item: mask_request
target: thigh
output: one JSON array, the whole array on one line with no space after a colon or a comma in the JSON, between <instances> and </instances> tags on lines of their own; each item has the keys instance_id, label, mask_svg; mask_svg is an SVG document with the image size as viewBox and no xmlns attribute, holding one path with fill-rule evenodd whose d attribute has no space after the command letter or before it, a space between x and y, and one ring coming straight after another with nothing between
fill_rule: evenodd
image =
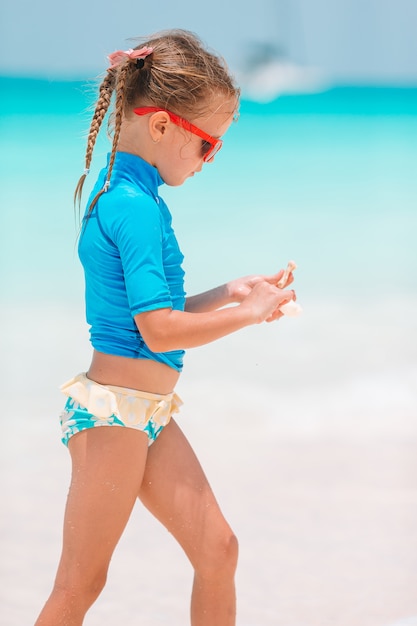
<instances>
[{"instance_id":1,"label":"thigh","mask_svg":"<svg viewBox=\"0 0 417 626\"><path fill-rule=\"evenodd\" d=\"M194 566L199 558L205 558L205 554L226 534L231 534L231 530L221 512L212 490L197 458L188 441L175 421L172 419L156 441L149 449L143 481L138 497L150 511L173 535L183 548Z\"/></svg>"},{"instance_id":2,"label":"thigh","mask_svg":"<svg viewBox=\"0 0 417 626\"><path fill-rule=\"evenodd\" d=\"M64 539L61 570L66 575L74 568L85 576L94 576L97 571L107 568L114 549L124 529L136 500L143 476L147 453L147 434L132 429L112 426L88 429L73 436L68 444L72 460L72 476L64 522Z\"/></svg>"}]
</instances>

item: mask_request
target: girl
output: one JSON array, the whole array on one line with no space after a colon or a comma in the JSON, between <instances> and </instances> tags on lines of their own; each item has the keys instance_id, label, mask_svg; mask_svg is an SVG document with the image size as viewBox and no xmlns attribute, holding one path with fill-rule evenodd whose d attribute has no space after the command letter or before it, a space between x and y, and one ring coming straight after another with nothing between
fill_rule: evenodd
<instances>
[{"instance_id":1,"label":"girl","mask_svg":"<svg viewBox=\"0 0 417 626\"><path fill-rule=\"evenodd\" d=\"M251 276L235 280L204 293L186 299L183 284L182 255L172 228L169 210L157 193L160 184L180 185L212 161L222 145L222 138L237 112L239 93L221 58L205 50L197 37L187 31L170 31L156 35L133 50L110 54L110 67L102 83L87 142L86 170L76 189L78 200L90 165L96 138L114 93L113 142L107 165L102 171L88 203L79 239L79 255L85 271L87 316L94 350L90 368L61 387L68 400L61 418L63 440L72 455L72 478L65 514L62 554L53 590L35 625L40 626L79 626L105 584L110 558L138 498L181 544L195 571L191 605L192 626L232 626L235 622L234 576L237 560L237 540L221 512L195 454L172 416L182 403L174 391L182 366L184 349L205 344L252 324L275 320L282 315L278 307L295 298L294 292L276 287L283 271L271 276ZM286 286L294 279L290 273Z\"/></svg>"}]
</instances>

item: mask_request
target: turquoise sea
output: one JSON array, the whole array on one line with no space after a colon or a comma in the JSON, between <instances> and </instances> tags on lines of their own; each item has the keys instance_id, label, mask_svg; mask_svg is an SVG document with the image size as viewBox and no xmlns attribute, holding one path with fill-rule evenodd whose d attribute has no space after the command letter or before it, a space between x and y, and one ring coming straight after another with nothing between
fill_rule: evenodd
<instances>
[{"instance_id":1,"label":"turquoise sea","mask_svg":"<svg viewBox=\"0 0 417 626\"><path fill-rule=\"evenodd\" d=\"M214 163L180 188L162 188L185 256L189 294L242 274L275 272L293 258L298 264L294 286L304 311L301 317L253 327L204 348L189 351L178 391L185 401L180 422L191 437L242 538L241 626L263 623L273 626L321 626L341 617L340 626L392 626L394 619L416 614L415 592L415 501L411 477L415 475L417 428L417 89L340 87L316 94L283 96L265 105L243 99L239 121L232 126ZM0 220L2 433L0 462L5 515L1 515L3 605L10 626L31 622L48 591L56 564L69 461L59 441L60 383L87 367L90 353L83 309L83 280L76 254L77 221L72 204L73 189L84 168L84 150L95 86L80 83L0 78ZM177 553L168 564L170 549L150 524L149 563L165 562L168 594L156 613L148 598L155 590L153 576L125 579L138 566L131 547L137 542L136 529L113 566L122 572L89 624L111 624L111 610L126 625L138 622L129 602L133 596L149 615L149 624L185 624L184 608L172 610L186 594L178 587L188 580L188 569L178 569ZM108 145L104 132L98 144L89 185L104 161ZM262 588L253 587L250 572L261 575ZM278 590L282 616L277 619L275 597ZM133 588L121 609L120 593ZM270 498L271 475L278 495ZM355 606L359 620L348 617ZM312 531L322 540L310 540Z\"/></svg>"},{"instance_id":2,"label":"turquoise sea","mask_svg":"<svg viewBox=\"0 0 417 626\"><path fill-rule=\"evenodd\" d=\"M315 295L335 296L350 299L412 295L416 285L417 259L413 242L417 202L417 89L340 88L317 94L282 97L268 104L242 103L239 123L232 126L215 164L206 166L204 172L179 189L164 189L163 194L169 202L182 244L192 265L200 264L197 272L190 269L191 290L242 271L270 271L294 257L300 266L299 286ZM34 81L8 78L1 81L1 164L2 180L1 196L2 268L6 267L7 301L56 299L63 295L62 274L72 281L72 249L75 236L72 203L73 186L83 168L84 140L88 125L93 86L77 83ZM100 168L109 144L103 135L95 160L96 169Z\"/></svg>"}]
</instances>

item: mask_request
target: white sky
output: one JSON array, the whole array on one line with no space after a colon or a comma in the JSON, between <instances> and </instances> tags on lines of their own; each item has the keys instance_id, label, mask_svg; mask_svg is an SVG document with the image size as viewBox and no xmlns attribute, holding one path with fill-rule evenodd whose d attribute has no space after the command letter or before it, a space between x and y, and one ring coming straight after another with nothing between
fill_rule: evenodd
<instances>
[{"instance_id":1,"label":"white sky","mask_svg":"<svg viewBox=\"0 0 417 626\"><path fill-rule=\"evenodd\" d=\"M224 55L232 68L238 69L253 42L271 41L284 47L290 59L299 63L320 68L332 79L338 82L417 84L417 0L210 0L203 3L196 0L152 0L148 2L137 0L63 0L6 0L0 10L0 73L10 75L68 78L94 76L107 68L106 55L116 49L130 47L129 37L144 35L166 28L176 27L194 30L212 47Z\"/></svg>"}]
</instances>

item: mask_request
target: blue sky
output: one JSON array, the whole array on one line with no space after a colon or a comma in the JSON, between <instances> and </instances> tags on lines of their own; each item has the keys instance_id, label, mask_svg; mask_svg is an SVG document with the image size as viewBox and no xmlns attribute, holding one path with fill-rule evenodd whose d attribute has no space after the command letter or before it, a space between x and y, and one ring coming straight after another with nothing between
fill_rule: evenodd
<instances>
[{"instance_id":1,"label":"blue sky","mask_svg":"<svg viewBox=\"0 0 417 626\"><path fill-rule=\"evenodd\" d=\"M213 0L203 3L196 0L155 0L147 3L127 0L123 2L91 0L73 0L69 2L16 0L3 3L0 18L0 73L10 75L68 78L94 76L106 68L106 55L115 49L130 47L129 38L172 27L186 28L195 31L211 46L223 54L233 68L239 68L253 43L269 41L281 46L292 61L322 69L332 81L343 83L417 84L417 0Z\"/></svg>"}]
</instances>

